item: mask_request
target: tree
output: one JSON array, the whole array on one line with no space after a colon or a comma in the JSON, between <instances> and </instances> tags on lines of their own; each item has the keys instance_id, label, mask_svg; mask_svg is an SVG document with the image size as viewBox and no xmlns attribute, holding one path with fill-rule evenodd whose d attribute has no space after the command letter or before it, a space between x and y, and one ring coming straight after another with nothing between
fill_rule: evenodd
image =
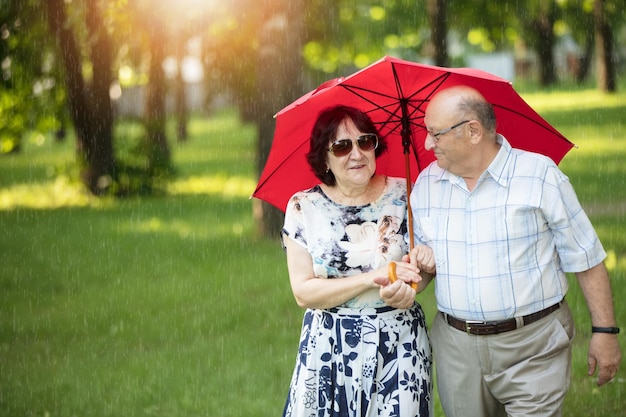
<instances>
[{"instance_id":1,"label":"tree","mask_svg":"<svg viewBox=\"0 0 626 417\"><path fill-rule=\"evenodd\" d=\"M581 82L587 79L591 69L594 52L596 60L596 76L598 88L605 92L614 92L617 88L616 81L617 75L614 34L623 26L624 22L622 14L623 9L626 4L625 0L575 0L559 4L563 14L563 19L574 38L579 44L583 45L583 50L578 63L576 75L576 81Z\"/></svg>"},{"instance_id":2,"label":"tree","mask_svg":"<svg viewBox=\"0 0 626 417\"><path fill-rule=\"evenodd\" d=\"M614 51L613 44L614 44L613 33L609 20L607 17L606 2L603 0L594 0L594 14L595 44L596 48L598 79L598 88L605 92L614 92L617 90L616 81L616 71L615 62L613 56Z\"/></svg>"},{"instance_id":3,"label":"tree","mask_svg":"<svg viewBox=\"0 0 626 417\"><path fill-rule=\"evenodd\" d=\"M259 30L258 70L257 74L258 84L256 99L259 104L253 116L258 127L259 135L257 153L257 172L259 177L267 159L273 138L274 125L273 114L302 94L302 68L301 51L303 40L302 12L304 8L304 0L262 0L261 24ZM255 201L255 217L260 227L260 233L264 236L278 236L282 226L282 213L267 203Z\"/></svg>"},{"instance_id":4,"label":"tree","mask_svg":"<svg viewBox=\"0 0 626 417\"><path fill-rule=\"evenodd\" d=\"M62 130L66 115L64 111L66 94L62 84L58 82L60 73L55 62L54 44L48 35L45 17L41 12L38 2L31 0L16 1L12 0L0 0L0 61L2 65L0 72L0 154L20 151L23 134L29 131L36 131L42 133L56 132L55 137L63 139Z\"/></svg>"},{"instance_id":5,"label":"tree","mask_svg":"<svg viewBox=\"0 0 626 417\"><path fill-rule=\"evenodd\" d=\"M23 74L33 68L41 66L39 62L34 63L31 55L34 51L30 42L26 42L24 38L30 29L31 34L37 25L32 24L33 28L24 28L24 16L35 16L29 4L20 5L15 2L0 2L0 28L2 35L0 39L0 61L2 65L0 81L1 88L0 93L0 155L20 151L23 131L25 130L27 109L26 104L32 88L30 78L27 82L25 76L17 77L17 73ZM32 73L32 78L37 77Z\"/></svg>"},{"instance_id":6,"label":"tree","mask_svg":"<svg viewBox=\"0 0 626 417\"><path fill-rule=\"evenodd\" d=\"M528 0L521 2L515 0L507 1L507 7L514 12L514 16L519 20L522 31L522 36L529 41L529 46L537 53L539 70L539 81L542 86L554 85L557 81L554 54L554 47L556 38L554 32L554 26L559 14L559 9L555 0Z\"/></svg>"},{"instance_id":7,"label":"tree","mask_svg":"<svg viewBox=\"0 0 626 417\"><path fill-rule=\"evenodd\" d=\"M567 26L568 32L581 47L582 51L580 56L576 57L577 61L572 69L577 83L582 83L588 79L590 73L594 48L595 38L593 16L593 5L586 0L577 0L559 4L562 11L562 20Z\"/></svg>"},{"instance_id":8,"label":"tree","mask_svg":"<svg viewBox=\"0 0 626 417\"><path fill-rule=\"evenodd\" d=\"M186 90L185 81L183 77L183 68L185 52L185 45L188 39L180 31L176 37L176 42L175 53L177 65L177 72L175 82L175 95L174 99L175 103L175 110L177 122L176 134L178 142L183 142L187 140L188 136L187 131L187 125L189 117L186 100Z\"/></svg>"},{"instance_id":9,"label":"tree","mask_svg":"<svg viewBox=\"0 0 626 417\"><path fill-rule=\"evenodd\" d=\"M398 0L387 2L365 2L358 0L343 0L335 2L320 0L314 0L308 3L305 43L303 51L305 67L308 73L315 81L314 86L329 78L343 75L366 66L386 55L390 55L417 61L420 57L433 55L427 48L430 44L426 30L428 26L426 8L423 2L412 0Z\"/></svg>"},{"instance_id":10,"label":"tree","mask_svg":"<svg viewBox=\"0 0 626 417\"><path fill-rule=\"evenodd\" d=\"M434 50L434 61L435 65L445 67L449 66L447 46L447 37L448 33L447 26L446 0L428 0L427 5L431 36L431 40Z\"/></svg>"},{"instance_id":11,"label":"tree","mask_svg":"<svg viewBox=\"0 0 626 417\"><path fill-rule=\"evenodd\" d=\"M57 43L59 58L63 64L65 83L68 95L68 104L76 135L78 156L81 164L81 178L89 190L96 195L103 194L111 183L114 175L115 161L113 151L112 131L113 117L109 94L109 89L113 78L112 69L112 43L103 23L101 6L97 0L86 1L85 21L86 31L89 37L88 48L93 74L91 82L86 81L83 74L83 58L76 37L68 20L66 4L63 0L48 0L45 4L49 28Z\"/></svg>"},{"instance_id":12,"label":"tree","mask_svg":"<svg viewBox=\"0 0 626 417\"><path fill-rule=\"evenodd\" d=\"M171 154L165 130L166 124L166 110L165 105L166 91L165 76L162 66L166 56L167 37L158 19L148 19L147 32L149 49L150 53L148 75L149 82L146 86L146 96L144 113L148 154L148 171L151 176L157 176L167 173L171 167Z\"/></svg>"},{"instance_id":13,"label":"tree","mask_svg":"<svg viewBox=\"0 0 626 417\"><path fill-rule=\"evenodd\" d=\"M446 16L451 16L452 21L449 26L456 32L465 36L470 48L476 48L482 53L489 53L511 48L512 34L519 32L519 21L517 17L517 1L502 0L498 2L490 0L475 0L471 2L446 2Z\"/></svg>"}]
</instances>

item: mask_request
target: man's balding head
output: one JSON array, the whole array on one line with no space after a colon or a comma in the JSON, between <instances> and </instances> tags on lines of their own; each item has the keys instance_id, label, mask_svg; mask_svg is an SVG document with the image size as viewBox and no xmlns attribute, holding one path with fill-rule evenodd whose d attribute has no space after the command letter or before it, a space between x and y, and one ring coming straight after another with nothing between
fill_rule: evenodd
<instances>
[{"instance_id":1,"label":"man's balding head","mask_svg":"<svg viewBox=\"0 0 626 417\"><path fill-rule=\"evenodd\" d=\"M460 119L476 119L481 123L487 134L495 137L496 127L495 113L492 106L484 97L480 92L473 88L466 86L453 86L436 93L429 103L426 113L442 112L445 114L455 114L455 118Z\"/></svg>"}]
</instances>

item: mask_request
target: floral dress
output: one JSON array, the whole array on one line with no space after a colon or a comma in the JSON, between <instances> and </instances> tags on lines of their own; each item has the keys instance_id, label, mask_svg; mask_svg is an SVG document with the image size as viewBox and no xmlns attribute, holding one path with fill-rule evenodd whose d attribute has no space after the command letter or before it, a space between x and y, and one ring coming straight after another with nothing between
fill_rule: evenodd
<instances>
[{"instance_id":1,"label":"floral dress","mask_svg":"<svg viewBox=\"0 0 626 417\"><path fill-rule=\"evenodd\" d=\"M319 417L432 416L431 353L424 314L418 302L406 310L396 309L385 304L380 298L378 289L374 288L338 307L329 309L307 309L304 315L296 363L283 415L291 417ZM384 191L378 199L370 204L356 207L339 205L328 198L319 186L295 194L289 201L282 233L306 248L312 257L315 275L329 279L338 279L374 270L402 257L409 250L404 237L406 233L406 191L404 179L387 178Z\"/></svg>"}]
</instances>

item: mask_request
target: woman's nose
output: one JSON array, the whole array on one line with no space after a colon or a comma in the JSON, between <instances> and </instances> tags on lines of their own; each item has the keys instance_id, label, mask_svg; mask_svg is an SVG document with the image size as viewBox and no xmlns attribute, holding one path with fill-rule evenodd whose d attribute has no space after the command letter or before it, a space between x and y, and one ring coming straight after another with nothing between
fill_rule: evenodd
<instances>
[{"instance_id":1,"label":"woman's nose","mask_svg":"<svg viewBox=\"0 0 626 417\"><path fill-rule=\"evenodd\" d=\"M358 144L359 143L353 142L353 144L352 148L350 152L350 156L355 159L358 159L362 157L363 155L363 151Z\"/></svg>"}]
</instances>

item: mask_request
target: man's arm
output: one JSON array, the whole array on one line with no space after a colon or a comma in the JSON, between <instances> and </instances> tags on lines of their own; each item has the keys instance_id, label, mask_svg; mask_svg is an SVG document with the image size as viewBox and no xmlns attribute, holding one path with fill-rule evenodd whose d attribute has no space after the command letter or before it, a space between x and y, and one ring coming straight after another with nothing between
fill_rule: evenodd
<instances>
[{"instance_id":1,"label":"man's arm","mask_svg":"<svg viewBox=\"0 0 626 417\"><path fill-rule=\"evenodd\" d=\"M603 327L612 327L616 326L612 294L608 272L603 262L590 269L577 273L576 276L585 298L591 316L592 326ZM593 375L598 367L598 385L602 385L612 379L617 373L621 359L621 352L616 334L593 333L590 342L588 354L588 374Z\"/></svg>"}]
</instances>

